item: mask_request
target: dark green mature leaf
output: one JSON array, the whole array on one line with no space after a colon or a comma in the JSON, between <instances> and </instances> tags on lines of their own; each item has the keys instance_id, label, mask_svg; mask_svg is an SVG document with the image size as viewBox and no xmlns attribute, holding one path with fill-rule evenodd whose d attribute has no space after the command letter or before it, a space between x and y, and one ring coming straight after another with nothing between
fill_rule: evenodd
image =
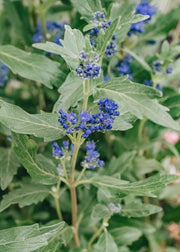
<instances>
[{"instance_id":1,"label":"dark green mature leaf","mask_svg":"<svg viewBox=\"0 0 180 252\"><path fill-rule=\"evenodd\" d=\"M177 122L175 122L167 112L166 113L167 108L161 105L155 100L152 98L156 98L160 95L159 91L147 86L138 84L137 83L133 83L129 81L124 78L114 78L110 80L97 86L94 92L95 99L100 99L106 97L110 98L116 102L119 106L119 109L121 113L129 112L130 113L141 119L145 116L152 121L160 125L171 128L176 130L180 130L180 127Z\"/></svg>"},{"instance_id":2,"label":"dark green mature leaf","mask_svg":"<svg viewBox=\"0 0 180 252\"><path fill-rule=\"evenodd\" d=\"M16 174L17 170L20 165L20 164L15 154L13 149L9 148L0 148L0 188L1 186L2 190L5 190L9 184L12 180L13 176Z\"/></svg>"},{"instance_id":3,"label":"dark green mature leaf","mask_svg":"<svg viewBox=\"0 0 180 252\"><path fill-rule=\"evenodd\" d=\"M11 45L7 45L3 46L0 46L0 60L5 64L11 69L13 73L17 74L25 78L43 83L43 84L49 88L52 88L52 86L58 84L59 80L63 73L61 72L60 68L60 64L57 62L53 61L42 55L36 54L32 54L19 49Z\"/></svg>"},{"instance_id":4,"label":"dark green mature leaf","mask_svg":"<svg viewBox=\"0 0 180 252\"><path fill-rule=\"evenodd\" d=\"M142 232L138 229L133 227L129 227L123 226L124 227L115 228L110 231L111 234L118 246L123 245L130 245L135 241L139 239L142 235Z\"/></svg>"},{"instance_id":5,"label":"dark green mature leaf","mask_svg":"<svg viewBox=\"0 0 180 252\"><path fill-rule=\"evenodd\" d=\"M83 81L76 75L72 72L67 76L67 77L65 81L58 90L61 94L54 106L54 111L57 112L61 109L68 110L71 106L75 106L78 102L80 100L83 98Z\"/></svg>"},{"instance_id":6,"label":"dark green mature leaf","mask_svg":"<svg viewBox=\"0 0 180 252\"><path fill-rule=\"evenodd\" d=\"M142 196L144 196L157 197L154 193L163 188L168 184L179 179L179 176L175 175L156 175L151 177L137 182L129 183L124 183L124 181L111 177L107 176L95 177L88 181L87 182L91 183L95 186L100 187L106 187L110 189L116 193L131 194Z\"/></svg>"},{"instance_id":7,"label":"dark green mature leaf","mask_svg":"<svg viewBox=\"0 0 180 252\"><path fill-rule=\"evenodd\" d=\"M180 118L180 95L178 94L176 95L170 96L170 97L166 99L163 103L163 105L168 107L170 110L170 112L169 112L173 118L177 119Z\"/></svg>"},{"instance_id":8,"label":"dark green mature leaf","mask_svg":"<svg viewBox=\"0 0 180 252\"><path fill-rule=\"evenodd\" d=\"M129 203L122 207L122 209L120 213L122 216L133 217L138 218L136 217L141 217L148 216L152 214L158 213L158 212L162 211L162 208L151 204L144 204L134 201L136 202L133 202Z\"/></svg>"},{"instance_id":9,"label":"dark green mature leaf","mask_svg":"<svg viewBox=\"0 0 180 252\"><path fill-rule=\"evenodd\" d=\"M7 103L4 101L0 100L0 122L8 128L13 131L17 133L35 135L33 136L44 138L45 141L50 141L61 138L65 135L65 131L61 128L59 123L58 120L58 114L56 114L41 112L41 114L30 114L26 112L18 106Z\"/></svg>"},{"instance_id":10,"label":"dark green mature leaf","mask_svg":"<svg viewBox=\"0 0 180 252\"><path fill-rule=\"evenodd\" d=\"M60 223L39 228L39 224L35 224L28 226L23 226L1 230L0 235L0 251L5 252L30 252L42 247L48 245L48 239L49 239L55 235L60 231L62 230L64 226L64 222L60 222Z\"/></svg>"},{"instance_id":11,"label":"dark green mature leaf","mask_svg":"<svg viewBox=\"0 0 180 252\"><path fill-rule=\"evenodd\" d=\"M3 198L0 204L0 212L4 211L7 208L11 205L13 204L17 204L21 207L28 206L32 204L36 204L41 201L42 201L48 196L50 192L46 186L34 184L24 184L21 188L17 189L14 190L3 196Z\"/></svg>"},{"instance_id":12,"label":"dark green mature leaf","mask_svg":"<svg viewBox=\"0 0 180 252\"><path fill-rule=\"evenodd\" d=\"M102 251L109 252L118 252L118 248L117 245L114 240L112 236L107 230L108 229L104 229L104 233L102 234L101 235L96 245L95 246L95 250L93 251L102 252Z\"/></svg>"},{"instance_id":13,"label":"dark green mature leaf","mask_svg":"<svg viewBox=\"0 0 180 252\"><path fill-rule=\"evenodd\" d=\"M71 27L67 25L66 24L65 29L64 40L61 40L62 46L60 46L54 43L50 42L33 44L34 47L43 50L48 51L48 52L56 54L61 55L69 66L70 68L74 69L78 67L79 63L79 54L84 48L85 50L85 40L83 35L80 30L75 29L71 29Z\"/></svg>"},{"instance_id":14,"label":"dark green mature leaf","mask_svg":"<svg viewBox=\"0 0 180 252\"><path fill-rule=\"evenodd\" d=\"M29 140L27 136L20 134L12 133L14 144L14 149L20 161L27 170L27 171L33 179L35 181L40 183L50 185L48 184L53 184L57 183L58 179L58 173L55 165L52 160L40 154L36 156L36 152L37 146L33 141Z\"/></svg>"}]
</instances>

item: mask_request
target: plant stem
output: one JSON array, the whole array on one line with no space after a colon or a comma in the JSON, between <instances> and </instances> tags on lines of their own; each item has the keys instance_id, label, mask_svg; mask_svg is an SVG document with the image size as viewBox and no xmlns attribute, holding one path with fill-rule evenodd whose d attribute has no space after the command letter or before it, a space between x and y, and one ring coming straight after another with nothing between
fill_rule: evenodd
<instances>
[{"instance_id":1,"label":"plant stem","mask_svg":"<svg viewBox=\"0 0 180 252\"><path fill-rule=\"evenodd\" d=\"M98 239L98 237L101 233L105 226L105 223L107 223L108 219L104 219L102 223L102 224L98 230L97 228L97 230L94 234L90 240L88 244L88 250L90 250L92 244L95 240L97 237Z\"/></svg>"},{"instance_id":2,"label":"plant stem","mask_svg":"<svg viewBox=\"0 0 180 252\"><path fill-rule=\"evenodd\" d=\"M44 14L46 13L43 12L41 13L40 14L40 19L41 23L42 31L44 38L45 42L47 39L47 35L46 24Z\"/></svg>"},{"instance_id":3,"label":"plant stem","mask_svg":"<svg viewBox=\"0 0 180 252\"><path fill-rule=\"evenodd\" d=\"M85 110L86 112L87 108L88 101L89 95L89 80L84 80L83 83L83 92L84 96L83 103L83 110Z\"/></svg>"},{"instance_id":4,"label":"plant stem","mask_svg":"<svg viewBox=\"0 0 180 252\"><path fill-rule=\"evenodd\" d=\"M74 183L74 172L77 159L78 152L80 147L80 143L78 142L77 141L74 145L74 149L71 163L71 167L70 182L70 187L71 199L72 217L72 225L74 228L74 238L76 246L77 247L81 246L80 245L80 243L78 235L78 231L77 216L77 202L76 189Z\"/></svg>"},{"instance_id":5,"label":"plant stem","mask_svg":"<svg viewBox=\"0 0 180 252\"><path fill-rule=\"evenodd\" d=\"M54 196L56 208L56 211L60 221L63 219L62 217L59 201L59 192L61 181L62 180L59 180L56 188L56 194Z\"/></svg>"}]
</instances>

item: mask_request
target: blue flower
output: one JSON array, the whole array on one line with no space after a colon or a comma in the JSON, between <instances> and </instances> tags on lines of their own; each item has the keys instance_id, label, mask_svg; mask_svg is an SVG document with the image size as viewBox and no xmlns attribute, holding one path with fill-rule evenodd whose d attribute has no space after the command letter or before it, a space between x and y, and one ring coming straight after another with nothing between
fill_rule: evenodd
<instances>
[{"instance_id":1,"label":"blue flower","mask_svg":"<svg viewBox=\"0 0 180 252\"><path fill-rule=\"evenodd\" d=\"M172 68L171 66L167 68L166 72L167 74L171 74L173 70L173 66Z\"/></svg>"},{"instance_id":2,"label":"blue flower","mask_svg":"<svg viewBox=\"0 0 180 252\"><path fill-rule=\"evenodd\" d=\"M122 207L121 206L120 204L117 204L117 207L115 204L111 203L109 204L109 208L112 212L119 213L120 212Z\"/></svg>"},{"instance_id":3,"label":"blue flower","mask_svg":"<svg viewBox=\"0 0 180 252\"><path fill-rule=\"evenodd\" d=\"M9 80L8 75L8 71L9 71L7 66L4 64L0 62L0 88L3 87L4 83L5 85Z\"/></svg>"},{"instance_id":4,"label":"blue flower","mask_svg":"<svg viewBox=\"0 0 180 252\"><path fill-rule=\"evenodd\" d=\"M117 65L116 66L116 67L118 71L120 76L123 77L124 75L128 75L128 79L132 81L133 79L131 74L130 63L131 59L132 61L132 56L128 55L126 55L123 61L119 61Z\"/></svg>"},{"instance_id":5,"label":"blue flower","mask_svg":"<svg viewBox=\"0 0 180 252\"><path fill-rule=\"evenodd\" d=\"M130 31L128 32L128 36L131 36L133 34L138 33L136 32L143 33L144 31L144 27L143 29L144 24L148 22L157 11L155 7L150 5L148 1L143 1L138 4L137 4L136 8L136 12L135 12L136 14L149 15L149 18L147 20L138 22L137 23L133 23L130 28Z\"/></svg>"},{"instance_id":6,"label":"blue flower","mask_svg":"<svg viewBox=\"0 0 180 252\"><path fill-rule=\"evenodd\" d=\"M87 153L86 154L85 159L82 163L81 161L81 166L91 169L95 169L93 168L100 166L104 166L104 161L99 159L99 155L100 156L99 152L95 151L95 145L94 141L88 141L86 144Z\"/></svg>"},{"instance_id":7,"label":"blue flower","mask_svg":"<svg viewBox=\"0 0 180 252\"><path fill-rule=\"evenodd\" d=\"M153 84L152 80L144 80L144 85L152 87L153 85Z\"/></svg>"},{"instance_id":8,"label":"blue flower","mask_svg":"<svg viewBox=\"0 0 180 252\"><path fill-rule=\"evenodd\" d=\"M57 144L57 142L52 142L53 151L52 154L54 156L57 158L62 158L60 157L64 156L62 148L58 146L60 145Z\"/></svg>"},{"instance_id":9,"label":"blue flower","mask_svg":"<svg viewBox=\"0 0 180 252\"><path fill-rule=\"evenodd\" d=\"M76 68L76 72L79 77L86 80L93 79L95 79L99 77L101 72L101 68L99 64L97 62L99 59L99 55L95 52L93 52L93 58L92 56L87 54L85 51L81 51L79 55L79 58L81 62L78 68Z\"/></svg>"},{"instance_id":10,"label":"blue flower","mask_svg":"<svg viewBox=\"0 0 180 252\"><path fill-rule=\"evenodd\" d=\"M60 115L58 119L59 122L63 127L66 131L67 134L77 133L80 129L82 132L82 137L86 139L89 135L95 131L101 131L103 132L112 128L112 124L117 116L121 115L120 114L118 110L118 105L110 99L108 97L98 101L99 108L99 112L96 114L92 114L85 111L80 112L80 118L79 122L76 114L72 112L68 113L61 109L59 112Z\"/></svg>"},{"instance_id":11,"label":"blue flower","mask_svg":"<svg viewBox=\"0 0 180 252\"><path fill-rule=\"evenodd\" d=\"M157 89L162 92L163 92L163 88L159 83L157 84L156 85L156 89Z\"/></svg>"},{"instance_id":12,"label":"blue flower","mask_svg":"<svg viewBox=\"0 0 180 252\"><path fill-rule=\"evenodd\" d=\"M152 63L153 71L156 72L161 72L161 65L159 61L157 60Z\"/></svg>"},{"instance_id":13,"label":"blue flower","mask_svg":"<svg viewBox=\"0 0 180 252\"><path fill-rule=\"evenodd\" d=\"M63 141L63 147L59 147L58 143L56 142L52 142L52 148L53 148L52 152L52 156L56 157L57 158L68 158L69 160L69 156L71 156L73 152L74 148L74 146L72 143L70 146L70 152L69 149L69 141Z\"/></svg>"}]
</instances>

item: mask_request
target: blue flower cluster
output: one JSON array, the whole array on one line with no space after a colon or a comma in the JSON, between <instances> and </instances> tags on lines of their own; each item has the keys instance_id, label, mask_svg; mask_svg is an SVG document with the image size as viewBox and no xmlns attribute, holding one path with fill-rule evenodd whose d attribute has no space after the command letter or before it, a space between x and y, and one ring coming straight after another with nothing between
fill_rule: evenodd
<instances>
[{"instance_id":1,"label":"blue flower cluster","mask_svg":"<svg viewBox=\"0 0 180 252\"><path fill-rule=\"evenodd\" d=\"M94 51L91 56L91 53L89 56L85 51L81 51L79 55L79 58L81 62L78 68L76 68L76 71L79 77L86 80L93 79L95 79L99 77L101 72L101 68L99 64L97 63L99 59L99 55L95 52Z\"/></svg>"},{"instance_id":2,"label":"blue flower cluster","mask_svg":"<svg viewBox=\"0 0 180 252\"><path fill-rule=\"evenodd\" d=\"M122 207L121 206L120 204L117 204L117 207L114 203L110 203L109 205L109 209L113 212L115 213L119 213L120 212Z\"/></svg>"},{"instance_id":3,"label":"blue flower cluster","mask_svg":"<svg viewBox=\"0 0 180 252\"><path fill-rule=\"evenodd\" d=\"M91 169L95 169L93 168L100 166L104 166L104 161L99 159L100 154L98 153L100 152L95 151L95 145L94 141L90 141L92 142L87 142L86 145L87 153L85 157L85 159L82 163L81 161L81 166L84 167Z\"/></svg>"},{"instance_id":4,"label":"blue flower cluster","mask_svg":"<svg viewBox=\"0 0 180 252\"><path fill-rule=\"evenodd\" d=\"M69 141L63 141L63 147L59 147L58 143L56 142L52 142L53 151L52 154L54 156L57 158L62 158L63 156L67 156L66 157L71 155L73 152L74 146L72 143L70 146ZM70 148L70 153L69 150L69 146Z\"/></svg>"},{"instance_id":5,"label":"blue flower cluster","mask_svg":"<svg viewBox=\"0 0 180 252\"><path fill-rule=\"evenodd\" d=\"M126 55L123 61L118 62L118 65L117 63L116 67L121 77L127 75L128 75L128 79L132 81L133 79L131 72L130 65L130 61L131 63L132 57L130 55Z\"/></svg>"},{"instance_id":6,"label":"blue flower cluster","mask_svg":"<svg viewBox=\"0 0 180 252\"><path fill-rule=\"evenodd\" d=\"M153 81L151 80L144 80L144 85L148 86L153 87ZM158 83L158 85L157 83L155 88L162 92L163 91L163 87Z\"/></svg>"},{"instance_id":7,"label":"blue flower cluster","mask_svg":"<svg viewBox=\"0 0 180 252\"><path fill-rule=\"evenodd\" d=\"M157 60L155 61L153 61L152 66L154 72L156 73L160 72L158 73L163 72L162 69L161 63ZM169 66L165 71L164 73L169 74L171 74L173 70L172 66Z\"/></svg>"},{"instance_id":8,"label":"blue flower cluster","mask_svg":"<svg viewBox=\"0 0 180 252\"><path fill-rule=\"evenodd\" d=\"M143 1L138 4L137 4L136 8L136 12L135 12L136 14L149 15L149 17L146 21L142 21L135 23L132 24L130 28L130 32L129 30L128 34L130 36L135 33L140 32L138 33L143 33L144 31L144 24L148 22L157 11L155 7L150 5L149 2L150 1Z\"/></svg>"},{"instance_id":9,"label":"blue flower cluster","mask_svg":"<svg viewBox=\"0 0 180 252\"><path fill-rule=\"evenodd\" d=\"M52 21L47 21L46 24L46 28L49 33L50 33L50 37L52 38L53 42L59 45L62 45L60 41L60 39L62 39L64 35L64 30L65 32L64 25L66 24L60 24L56 22ZM33 42L37 43L43 41L43 34L41 24L39 20L37 23L36 29L35 27L33 38L32 37Z\"/></svg>"},{"instance_id":10,"label":"blue flower cluster","mask_svg":"<svg viewBox=\"0 0 180 252\"><path fill-rule=\"evenodd\" d=\"M60 116L58 120L59 122L63 127L66 131L67 134L77 133L80 129L82 132L82 136L83 138L87 138L91 133L96 131L100 131L105 132L103 131L112 129L112 124L114 121L116 116L119 116L120 114L118 110L118 105L110 99L108 97L98 101L99 108L99 112L96 114L90 115L92 114L85 111L80 112L80 123L76 114L72 112L68 113L61 109L59 112Z\"/></svg>"},{"instance_id":11,"label":"blue flower cluster","mask_svg":"<svg viewBox=\"0 0 180 252\"><path fill-rule=\"evenodd\" d=\"M112 57L115 52L117 52L117 45L115 41L116 39L117 41L117 35L118 34L114 33L111 41L109 45L108 44L105 51L105 55L106 54L108 58Z\"/></svg>"},{"instance_id":12,"label":"blue flower cluster","mask_svg":"<svg viewBox=\"0 0 180 252\"><path fill-rule=\"evenodd\" d=\"M8 74L8 67L4 64L0 62L0 88L4 86L3 85L7 83L9 81Z\"/></svg>"},{"instance_id":13,"label":"blue flower cluster","mask_svg":"<svg viewBox=\"0 0 180 252\"><path fill-rule=\"evenodd\" d=\"M101 29L106 30L111 25L112 21L113 20L109 20L107 21L105 17L104 12L97 11L99 12L95 12L92 17L94 23L98 24L98 27L96 27L90 30L89 37L90 35L90 42L92 46L96 47L96 45L95 40L99 33L99 32ZM105 53L106 54L108 58L112 57L115 52L117 52L117 46L115 42L116 39L117 41L117 35L118 34L114 33L111 41L109 45L108 44Z\"/></svg>"}]
</instances>

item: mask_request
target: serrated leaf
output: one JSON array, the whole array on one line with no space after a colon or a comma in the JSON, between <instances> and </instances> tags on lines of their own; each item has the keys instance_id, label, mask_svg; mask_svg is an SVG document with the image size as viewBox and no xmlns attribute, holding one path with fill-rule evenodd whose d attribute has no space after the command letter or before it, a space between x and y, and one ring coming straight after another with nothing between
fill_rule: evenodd
<instances>
[{"instance_id":1,"label":"serrated leaf","mask_svg":"<svg viewBox=\"0 0 180 252\"><path fill-rule=\"evenodd\" d=\"M64 222L60 222L60 223L48 226L46 226L39 228L39 224L35 224L28 226L23 226L1 230L0 235L0 251L5 252L30 252L47 245L48 243L48 239L49 239L55 235L60 231L62 230L64 226Z\"/></svg>"},{"instance_id":2,"label":"serrated leaf","mask_svg":"<svg viewBox=\"0 0 180 252\"><path fill-rule=\"evenodd\" d=\"M71 27L67 25L65 25L65 29L64 40L61 40L62 46L60 46L54 43L50 42L33 44L33 47L43 50L47 51L48 52L57 54L62 56L70 68L74 69L78 67L79 65L79 54L85 47L85 40L83 35L80 30L75 29L71 29Z\"/></svg>"},{"instance_id":3,"label":"serrated leaf","mask_svg":"<svg viewBox=\"0 0 180 252\"><path fill-rule=\"evenodd\" d=\"M11 181L12 181L13 177L17 172L17 170L20 165L20 164L15 154L13 149L9 148L0 148L0 186L4 191L8 186Z\"/></svg>"},{"instance_id":4,"label":"serrated leaf","mask_svg":"<svg viewBox=\"0 0 180 252\"><path fill-rule=\"evenodd\" d=\"M117 245L114 240L112 236L107 230L108 229L104 229L104 233L102 234L101 235L96 245L95 246L95 251L100 252L104 251L105 252L109 252L113 251L114 252L118 252L118 248Z\"/></svg>"},{"instance_id":5,"label":"serrated leaf","mask_svg":"<svg viewBox=\"0 0 180 252\"><path fill-rule=\"evenodd\" d=\"M134 218L148 216L152 214L158 213L158 212L162 211L162 209L161 207L150 204L143 204L139 202L134 201L134 202L129 203L122 207L120 214L120 215L129 217L133 217Z\"/></svg>"},{"instance_id":6,"label":"serrated leaf","mask_svg":"<svg viewBox=\"0 0 180 252\"><path fill-rule=\"evenodd\" d=\"M68 110L71 106L75 106L78 102L80 100L83 98L83 81L77 75L72 72L67 76L67 77L65 81L58 90L61 95L57 101L54 106L54 112L58 112L61 109Z\"/></svg>"},{"instance_id":7,"label":"serrated leaf","mask_svg":"<svg viewBox=\"0 0 180 252\"><path fill-rule=\"evenodd\" d=\"M123 226L124 227L115 228L110 231L111 234L118 246L123 245L130 245L135 241L139 239L142 235L142 232L138 229L133 227L129 227Z\"/></svg>"},{"instance_id":8,"label":"serrated leaf","mask_svg":"<svg viewBox=\"0 0 180 252\"><path fill-rule=\"evenodd\" d=\"M33 179L33 180L42 184L54 184L58 182L58 173L55 165L52 160L40 154L36 156L36 150L37 146L34 141L29 140L27 136L20 134L12 133L14 144L14 149L20 161L26 169L27 171Z\"/></svg>"},{"instance_id":9,"label":"serrated leaf","mask_svg":"<svg viewBox=\"0 0 180 252\"><path fill-rule=\"evenodd\" d=\"M42 201L48 196L50 192L46 186L33 184L25 184L20 188L16 189L3 196L3 198L0 204L0 212L4 211L7 208L11 205L14 204L18 204L21 208L25 206L28 206L32 204L36 204L41 201Z\"/></svg>"},{"instance_id":10,"label":"serrated leaf","mask_svg":"<svg viewBox=\"0 0 180 252\"><path fill-rule=\"evenodd\" d=\"M94 186L102 188L106 187L113 192L121 194L121 193L126 194L132 194L140 196L142 196L157 197L154 193L163 188L168 184L174 181L178 180L179 176L175 175L155 175L151 177L137 182L129 183L125 183L124 181L111 177L107 176L95 177L88 181L87 179L86 183L92 183Z\"/></svg>"},{"instance_id":11,"label":"serrated leaf","mask_svg":"<svg viewBox=\"0 0 180 252\"><path fill-rule=\"evenodd\" d=\"M111 99L115 101L119 105L119 109L121 113L129 112L130 113L141 119L145 116L152 121L160 125L171 128L176 130L180 130L180 127L177 122L175 122L167 112L166 113L167 108L159 104L156 100L152 100L160 95L159 91L147 86L138 84L137 83L133 83L129 81L124 78L114 78L110 80L97 86L94 90L94 95L95 99L100 99L106 97Z\"/></svg>"},{"instance_id":12,"label":"serrated leaf","mask_svg":"<svg viewBox=\"0 0 180 252\"><path fill-rule=\"evenodd\" d=\"M10 68L14 74L17 74L25 78L43 83L43 84L49 88L52 88L52 86L58 84L61 77L63 73L61 72L60 68L60 64L57 62L53 61L42 55L37 54L33 54L26 52L11 45L6 45L4 46L0 46L0 60Z\"/></svg>"},{"instance_id":13,"label":"serrated leaf","mask_svg":"<svg viewBox=\"0 0 180 252\"><path fill-rule=\"evenodd\" d=\"M8 128L13 131L17 133L35 135L33 136L44 138L45 141L50 141L62 138L65 134L65 132L61 127L59 122L58 121L58 114L47 113L45 112L41 112L41 114L30 114L26 112L18 106L7 103L4 101L0 100L0 122Z\"/></svg>"}]
</instances>

